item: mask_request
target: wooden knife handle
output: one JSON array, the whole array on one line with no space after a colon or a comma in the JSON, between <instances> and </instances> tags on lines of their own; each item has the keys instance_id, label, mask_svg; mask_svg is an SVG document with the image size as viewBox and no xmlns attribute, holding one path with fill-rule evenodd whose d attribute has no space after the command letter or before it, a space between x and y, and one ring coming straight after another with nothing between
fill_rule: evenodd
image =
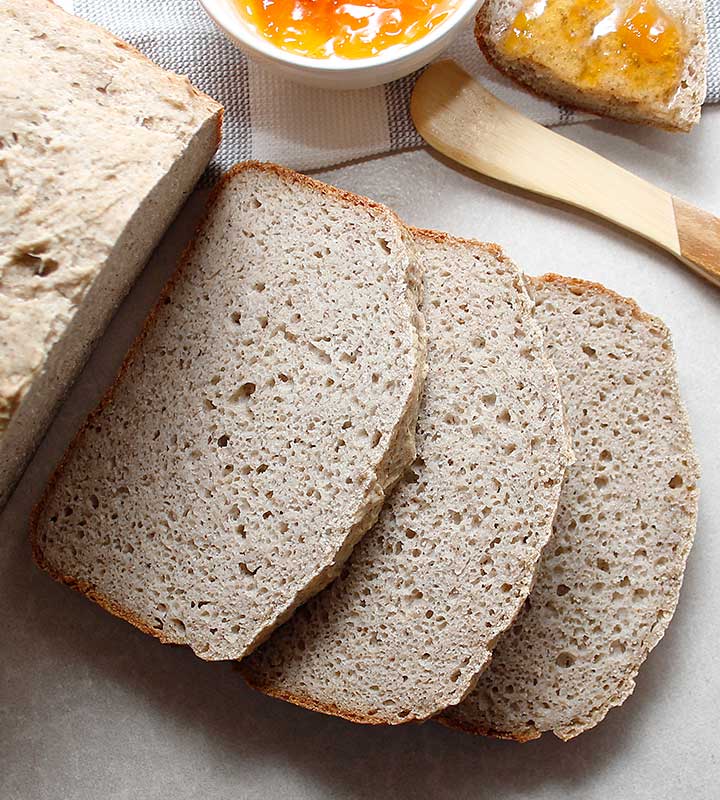
<instances>
[{"instance_id":1,"label":"wooden knife handle","mask_svg":"<svg viewBox=\"0 0 720 800\"><path fill-rule=\"evenodd\" d=\"M692 205L673 195L672 201L679 243L679 257L687 264L716 285L720 286L720 218Z\"/></svg>"}]
</instances>

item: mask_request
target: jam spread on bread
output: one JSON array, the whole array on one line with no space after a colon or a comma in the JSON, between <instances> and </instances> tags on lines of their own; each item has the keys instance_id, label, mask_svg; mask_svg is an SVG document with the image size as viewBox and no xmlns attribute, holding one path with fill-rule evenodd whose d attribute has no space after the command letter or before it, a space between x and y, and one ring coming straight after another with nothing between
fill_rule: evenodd
<instances>
[{"instance_id":1,"label":"jam spread on bread","mask_svg":"<svg viewBox=\"0 0 720 800\"><path fill-rule=\"evenodd\" d=\"M340 57L346 60L371 57L384 50L417 41L443 22L458 4L459 0L353 0L349 3L342 0L235 0L240 13L252 24L260 35L281 49L300 55L316 58Z\"/></svg>"},{"instance_id":2,"label":"jam spread on bread","mask_svg":"<svg viewBox=\"0 0 720 800\"><path fill-rule=\"evenodd\" d=\"M596 89L631 100L668 102L679 87L687 50L682 22L672 17L654 0L528 0L503 34L500 46L504 54L511 58L529 58L538 65L551 71L557 77L581 89Z\"/></svg>"}]
</instances>

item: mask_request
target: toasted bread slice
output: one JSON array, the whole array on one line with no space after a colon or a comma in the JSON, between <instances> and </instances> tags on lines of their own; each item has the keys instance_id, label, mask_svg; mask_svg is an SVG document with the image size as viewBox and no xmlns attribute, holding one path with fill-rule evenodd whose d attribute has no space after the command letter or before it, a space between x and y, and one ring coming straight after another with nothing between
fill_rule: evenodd
<instances>
[{"instance_id":1,"label":"toasted bread slice","mask_svg":"<svg viewBox=\"0 0 720 800\"><path fill-rule=\"evenodd\" d=\"M701 0L602 0L590 5L580 0L486 0L476 18L476 40L491 64L530 91L571 107L632 122L643 123L677 131L687 131L698 122L706 91L706 70L707 50L704 4Z\"/></svg>"}]
</instances>

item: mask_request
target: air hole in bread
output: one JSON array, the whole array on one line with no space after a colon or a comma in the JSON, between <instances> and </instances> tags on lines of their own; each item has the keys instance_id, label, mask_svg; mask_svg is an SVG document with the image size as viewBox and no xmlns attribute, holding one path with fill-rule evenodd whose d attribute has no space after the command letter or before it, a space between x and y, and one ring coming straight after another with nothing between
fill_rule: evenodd
<instances>
[{"instance_id":1,"label":"air hole in bread","mask_svg":"<svg viewBox=\"0 0 720 800\"><path fill-rule=\"evenodd\" d=\"M35 276L40 277L45 277L55 272L60 266L58 261L45 255L48 246L48 242L38 242L30 248L25 248L17 250L13 253L10 260L13 265L32 271Z\"/></svg>"},{"instance_id":2,"label":"air hole in bread","mask_svg":"<svg viewBox=\"0 0 720 800\"><path fill-rule=\"evenodd\" d=\"M255 393L257 387L255 383L251 382L245 382L240 385L236 391L231 394L230 399L232 401L238 401L243 399L247 399Z\"/></svg>"},{"instance_id":3,"label":"air hole in bread","mask_svg":"<svg viewBox=\"0 0 720 800\"><path fill-rule=\"evenodd\" d=\"M186 627L183 621L177 618L169 618L168 623L175 629L177 633L184 634L186 630Z\"/></svg>"},{"instance_id":4,"label":"air hole in bread","mask_svg":"<svg viewBox=\"0 0 720 800\"><path fill-rule=\"evenodd\" d=\"M571 654L567 652L562 652L557 656L556 661L557 665L563 669L571 667L575 662L575 657Z\"/></svg>"}]
</instances>

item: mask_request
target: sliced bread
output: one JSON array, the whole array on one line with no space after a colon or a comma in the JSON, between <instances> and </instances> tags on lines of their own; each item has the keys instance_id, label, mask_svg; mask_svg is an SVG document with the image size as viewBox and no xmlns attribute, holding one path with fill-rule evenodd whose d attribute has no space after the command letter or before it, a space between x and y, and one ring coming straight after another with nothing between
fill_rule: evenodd
<instances>
[{"instance_id":1,"label":"sliced bread","mask_svg":"<svg viewBox=\"0 0 720 800\"><path fill-rule=\"evenodd\" d=\"M551 275L529 281L536 301L535 317L543 328L547 349L559 371L576 457L563 486L552 540L544 552L533 592L514 626L498 643L490 666L471 695L459 706L446 710L440 721L473 732L527 740L549 731L567 740L601 722L610 708L621 704L633 691L638 670L667 627L674 612L696 523L698 469L685 410L679 396L672 344L666 327L629 301L596 284Z\"/></svg>"},{"instance_id":2,"label":"sliced bread","mask_svg":"<svg viewBox=\"0 0 720 800\"><path fill-rule=\"evenodd\" d=\"M414 431L424 366L424 338L418 304L421 289L411 236L388 209L279 167L248 162L224 177L192 246L124 366L113 389L71 446L35 516L32 537L36 562L49 573L164 642L187 644L203 659L240 659L337 573L358 539L375 521L386 491L414 458Z\"/></svg>"},{"instance_id":3,"label":"sliced bread","mask_svg":"<svg viewBox=\"0 0 720 800\"><path fill-rule=\"evenodd\" d=\"M161 69L113 35L63 11L48 0L0 0L0 295L0 506L4 503L46 429L58 403L80 369L91 348L210 159L219 141L222 109L218 103L194 89L187 79Z\"/></svg>"},{"instance_id":4,"label":"sliced bread","mask_svg":"<svg viewBox=\"0 0 720 800\"><path fill-rule=\"evenodd\" d=\"M571 456L555 369L545 356L541 335L516 266L497 247L426 232L416 232L425 279L425 313L428 329L428 375L418 422L418 459L386 503L377 524L356 548L340 578L301 609L241 666L246 679L259 690L303 706L364 723L400 723L426 718L464 697L488 662L495 639L510 625L530 590L541 549L549 537L564 470Z\"/></svg>"},{"instance_id":5,"label":"sliced bread","mask_svg":"<svg viewBox=\"0 0 720 800\"><path fill-rule=\"evenodd\" d=\"M575 108L628 121L651 124L664 128L687 131L698 121L706 92L706 68L707 52L704 4L702 0L603 0L590 4L582 0L487 0L477 15L475 32L478 44L493 65L531 91Z\"/></svg>"}]
</instances>

